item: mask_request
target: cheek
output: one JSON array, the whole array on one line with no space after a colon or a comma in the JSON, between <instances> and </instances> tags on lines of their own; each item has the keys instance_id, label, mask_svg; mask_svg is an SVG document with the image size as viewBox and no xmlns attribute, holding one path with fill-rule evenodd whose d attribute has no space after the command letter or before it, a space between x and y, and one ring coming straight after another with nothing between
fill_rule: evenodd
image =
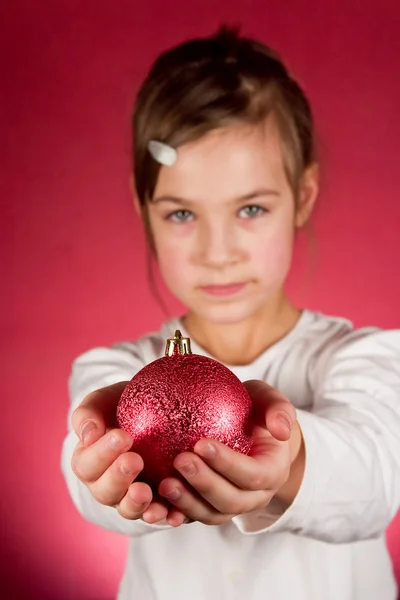
<instances>
[{"instance_id":1,"label":"cheek","mask_svg":"<svg viewBox=\"0 0 400 600\"><path fill-rule=\"evenodd\" d=\"M259 265L259 272L261 276L276 279L281 279L285 277L290 267L292 258L294 235L293 227L277 227L270 231L268 235L257 239L252 248L252 257L255 263Z\"/></svg>"},{"instance_id":2,"label":"cheek","mask_svg":"<svg viewBox=\"0 0 400 600\"><path fill-rule=\"evenodd\" d=\"M156 243L157 255L157 259L160 271L167 285L173 285L178 282L180 286L183 286L189 272L188 265L188 258L187 258L184 246L167 240L158 240Z\"/></svg>"}]
</instances>

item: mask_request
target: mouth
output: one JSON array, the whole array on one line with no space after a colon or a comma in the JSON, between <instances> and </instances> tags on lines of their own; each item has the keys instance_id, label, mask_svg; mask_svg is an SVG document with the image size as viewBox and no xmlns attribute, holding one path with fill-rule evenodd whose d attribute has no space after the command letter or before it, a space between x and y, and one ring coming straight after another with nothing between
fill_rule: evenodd
<instances>
[{"instance_id":1,"label":"mouth","mask_svg":"<svg viewBox=\"0 0 400 600\"><path fill-rule=\"evenodd\" d=\"M215 296L230 296L238 293L248 285L248 282L242 282L240 283L234 283L222 285L201 286L201 290L207 294Z\"/></svg>"}]
</instances>

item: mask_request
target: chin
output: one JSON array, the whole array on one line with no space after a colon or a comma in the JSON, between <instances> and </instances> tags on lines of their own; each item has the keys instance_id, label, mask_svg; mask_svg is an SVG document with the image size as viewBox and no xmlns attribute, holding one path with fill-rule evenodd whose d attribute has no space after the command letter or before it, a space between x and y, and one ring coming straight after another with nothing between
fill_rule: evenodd
<instances>
[{"instance_id":1,"label":"chin","mask_svg":"<svg viewBox=\"0 0 400 600\"><path fill-rule=\"evenodd\" d=\"M221 304L220 305L196 307L195 312L204 319L216 325L232 325L237 324L252 316L261 308L257 306L252 306L247 303L232 303L232 305L228 306Z\"/></svg>"}]
</instances>

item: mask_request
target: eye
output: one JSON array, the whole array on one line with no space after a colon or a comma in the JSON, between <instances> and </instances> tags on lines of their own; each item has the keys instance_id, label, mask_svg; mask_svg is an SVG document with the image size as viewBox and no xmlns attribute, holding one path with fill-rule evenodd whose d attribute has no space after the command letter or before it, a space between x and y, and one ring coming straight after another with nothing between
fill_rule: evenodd
<instances>
[{"instance_id":1,"label":"eye","mask_svg":"<svg viewBox=\"0 0 400 600\"><path fill-rule=\"evenodd\" d=\"M178 210L171 213L167 215L166 220L171 221L175 223L183 223L192 221L194 217L193 213L191 211L185 210L181 209L183 210Z\"/></svg>"},{"instance_id":2,"label":"eye","mask_svg":"<svg viewBox=\"0 0 400 600\"><path fill-rule=\"evenodd\" d=\"M260 206L256 205L249 205L241 208L239 212L240 217L245 219L249 219L257 217L267 212L268 211L264 208Z\"/></svg>"}]
</instances>

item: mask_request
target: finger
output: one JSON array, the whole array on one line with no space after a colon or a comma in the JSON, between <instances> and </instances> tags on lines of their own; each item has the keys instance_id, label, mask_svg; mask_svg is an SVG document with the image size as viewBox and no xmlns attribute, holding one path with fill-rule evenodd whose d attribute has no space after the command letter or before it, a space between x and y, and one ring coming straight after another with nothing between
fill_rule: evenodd
<instances>
[{"instance_id":1,"label":"finger","mask_svg":"<svg viewBox=\"0 0 400 600\"><path fill-rule=\"evenodd\" d=\"M124 381L100 389L92 392L85 397L79 406L72 414L72 425L75 432L83 444L87 446L99 439L103 435L108 427L117 427L116 412L117 403L128 382Z\"/></svg>"},{"instance_id":2,"label":"finger","mask_svg":"<svg viewBox=\"0 0 400 600\"><path fill-rule=\"evenodd\" d=\"M125 494L116 507L119 514L124 518L132 520L141 518L152 502L152 495L151 488L143 482L135 482L130 485ZM165 508L165 514L168 512ZM159 520L165 517L161 516Z\"/></svg>"},{"instance_id":3,"label":"finger","mask_svg":"<svg viewBox=\"0 0 400 600\"><path fill-rule=\"evenodd\" d=\"M107 470L95 481L88 486L94 498L102 504L109 506L114 506L118 505L126 494L129 487L139 474L143 468L143 461L140 456L132 452L126 452L117 458ZM151 501L151 492L149 497L139 502Z\"/></svg>"},{"instance_id":4,"label":"finger","mask_svg":"<svg viewBox=\"0 0 400 600\"><path fill-rule=\"evenodd\" d=\"M192 519L188 519L182 512L175 508L174 508L168 512L166 519L168 524L172 526L173 527L178 527L184 524L187 524L194 521Z\"/></svg>"},{"instance_id":5,"label":"finger","mask_svg":"<svg viewBox=\"0 0 400 600\"><path fill-rule=\"evenodd\" d=\"M254 491L246 491L239 488L226 478L219 473L215 471L202 460L194 454L190 453L182 453L174 462L175 468L185 477L188 482L200 495L206 501L219 512L227 514L239 514L250 511L257 504L268 500L268 495L262 487ZM181 507L174 502L174 505L187 514Z\"/></svg>"},{"instance_id":6,"label":"finger","mask_svg":"<svg viewBox=\"0 0 400 600\"><path fill-rule=\"evenodd\" d=\"M126 431L119 429L113 429L104 435L98 440L88 447L83 446L80 442L76 448L72 457L72 468L74 472L81 481L86 484L92 483L99 479L103 474L121 454L130 450L132 443L132 438Z\"/></svg>"},{"instance_id":7,"label":"finger","mask_svg":"<svg viewBox=\"0 0 400 600\"><path fill-rule=\"evenodd\" d=\"M235 515L223 514L208 503L205 499L200 496L193 490L189 488L180 480L173 478L166 478L160 483L159 490L160 495L168 500L175 508L179 513L183 513L186 517L192 520L201 522L208 525L217 525L226 521ZM174 515L172 515L171 526L174 521Z\"/></svg>"},{"instance_id":8,"label":"finger","mask_svg":"<svg viewBox=\"0 0 400 600\"><path fill-rule=\"evenodd\" d=\"M163 520L165 520L168 514L169 509L166 502L162 503L162 499L160 500L155 499L148 507L143 513L142 517L144 521L150 524L154 524L158 523Z\"/></svg>"},{"instance_id":9,"label":"finger","mask_svg":"<svg viewBox=\"0 0 400 600\"><path fill-rule=\"evenodd\" d=\"M276 389L261 380L250 380L244 383L248 391L253 403L253 418L257 424L266 427L273 437L282 441L286 441L290 438L290 434L296 419L296 409L284 395Z\"/></svg>"},{"instance_id":10,"label":"finger","mask_svg":"<svg viewBox=\"0 0 400 600\"><path fill-rule=\"evenodd\" d=\"M237 488L247 491L261 491L277 489L286 480L290 466L289 450L285 451L282 447L283 442L276 441L271 436L259 441L253 448L251 452L258 453L251 456L241 454L214 440L200 440L194 447L195 454L200 456L212 470L222 475L224 480L228 480Z\"/></svg>"}]
</instances>

